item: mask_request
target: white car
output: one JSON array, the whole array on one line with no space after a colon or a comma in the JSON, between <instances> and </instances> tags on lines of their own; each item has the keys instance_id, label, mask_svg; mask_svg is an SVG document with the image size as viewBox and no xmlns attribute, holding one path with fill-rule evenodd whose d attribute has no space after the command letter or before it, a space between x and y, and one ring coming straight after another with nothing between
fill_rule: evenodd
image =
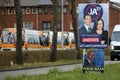
<instances>
[{"instance_id":1,"label":"white car","mask_svg":"<svg viewBox=\"0 0 120 80\"><path fill-rule=\"evenodd\" d=\"M116 25L115 26L112 33L111 41L110 45L111 45L110 55L110 59L113 61L116 57L118 61L119 59L120 61L120 24Z\"/></svg>"}]
</instances>

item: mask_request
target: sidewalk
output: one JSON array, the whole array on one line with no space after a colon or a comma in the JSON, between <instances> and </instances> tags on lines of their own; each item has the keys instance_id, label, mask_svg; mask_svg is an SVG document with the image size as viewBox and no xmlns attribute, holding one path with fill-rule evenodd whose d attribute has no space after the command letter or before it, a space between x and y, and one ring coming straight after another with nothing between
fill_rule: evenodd
<instances>
[{"instance_id":1,"label":"sidewalk","mask_svg":"<svg viewBox=\"0 0 120 80\"><path fill-rule=\"evenodd\" d=\"M72 63L74 64L70 64L58 65L51 66L37 67L26 68L11 70L5 70L0 72L0 80L4 80L4 78L8 76L13 77L17 77L15 76L26 74L26 75L30 75L43 74L47 74L48 73L50 69L57 68L63 71L69 71L74 69L78 67L82 67L82 64L80 63Z\"/></svg>"}]
</instances>

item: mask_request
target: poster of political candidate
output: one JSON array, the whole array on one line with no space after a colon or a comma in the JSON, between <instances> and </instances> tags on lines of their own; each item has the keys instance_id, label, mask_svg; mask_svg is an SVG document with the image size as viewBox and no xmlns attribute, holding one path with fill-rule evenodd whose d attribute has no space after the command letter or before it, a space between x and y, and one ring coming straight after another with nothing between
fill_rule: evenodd
<instances>
[{"instance_id":1,"label":"poster of political candidate","mask_svg":"<svg viewBox=\"0 0 120 80\"><path fill-rule=\"evenodd\" d=\"M95 4L79 4L78 7L78 43L79 41L78 47L81 48L107 48L108 46L108 34L109 18L109 8L108 4L97 4L93 3Z\"/></svg>"},{"instance_id":2,"label":"poster of political candidate","mask_svg":"<svg viewBox=\"0 0 120 80\"><path fill-rule=\"evenodd\" d=\"M109 8L108 4L79 4L78 9L78 40L79 44L78 45L79 48L82 48L83 52L83 73L88 72L102 72L103 74L104 70L104 48L107 48L108 46L108 34L109 18Z\"/></svg>"},{"instance_id":3,"label":"poster of political candidate","mask_svg":"<svg viewBox=\"0 0 120 80\"><path fill-rule=\"evenodd\" d=\"M83 65L82 71L83 69L83 73L95 72L99 72L103 73L104 71L104 50L103 49L99 49L87 48L88 49L83 49L83 63L82 67Z\"/></svg>"}]
</instances>

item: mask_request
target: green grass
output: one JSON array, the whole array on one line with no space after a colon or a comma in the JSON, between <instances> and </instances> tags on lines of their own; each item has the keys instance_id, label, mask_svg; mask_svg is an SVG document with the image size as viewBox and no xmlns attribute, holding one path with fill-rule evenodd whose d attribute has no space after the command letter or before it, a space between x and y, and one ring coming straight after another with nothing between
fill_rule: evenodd
<instances>
[{"instance_id":1,"label":"green grass","mask_svg":"<svg viewBox=\"0 0 120 80\"><path fill-rule=\"evenodd\" d=\"M110 64L105 66L105 73L103 74L95 72L97 73L93 72L95 73L87 73L83 74L82 71L82 69L80 68L74 69L76 70L66 72L62 72L61 70L55 68L55 69L49 71L49 73L44 75L36 75L30 76L24 75L13 78L8 77L4 80L120 80L120 76L119 78L120 72L120 63L116 63L118 64Z\"/></svg>"}]
</instances>

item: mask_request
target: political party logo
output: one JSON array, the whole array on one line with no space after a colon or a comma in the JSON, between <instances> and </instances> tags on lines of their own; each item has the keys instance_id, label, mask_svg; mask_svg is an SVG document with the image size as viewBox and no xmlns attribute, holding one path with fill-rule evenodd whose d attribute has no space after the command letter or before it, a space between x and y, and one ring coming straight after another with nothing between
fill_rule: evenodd
<instances>
[{"instance_id":1,"label":"political party logo","mask_svg":"<svg viewBox=\"0 0 120 80\"><path fill-rule=\"evenodd\" d=\"M98 4L89 4L85 7L84 12L84 14L88 14L91 15L92 19L93 22L95 20L102 17L103 15L103 11L102 7Z\"/></svg>"}]
</instances>

